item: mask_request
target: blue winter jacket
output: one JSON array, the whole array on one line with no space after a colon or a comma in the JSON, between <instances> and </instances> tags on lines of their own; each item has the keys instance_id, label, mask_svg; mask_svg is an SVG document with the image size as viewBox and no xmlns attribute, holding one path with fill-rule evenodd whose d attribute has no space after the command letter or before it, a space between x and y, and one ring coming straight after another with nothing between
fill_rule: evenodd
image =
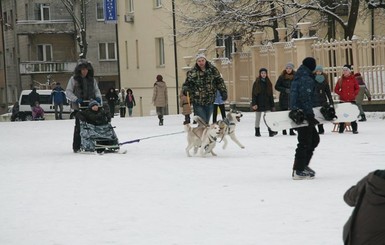
<instances>
[{"instance_id":1,"label":"blue winter jacket","mask_svg":"<svg viewBox=\"0 0 385 245\"><path fill-rule=\"evenodd\" d=\"M63 88L59 87L55 87L52 91L51 94L51 101L53 97L53 100L54 104L62 104L66 101L66 97L65 90Z\"/></svg>"},{"instance_id":2,"label":"blue winter jacket","mask_svg":"<svg viewBox=\"0 0 385 245\"><path fill-rule=\"evenodd\" d=\"M290 96L290 109L293 110L298 109L302 109L306 115L314 116L313 107L313 101L315 85L315 80L311 70L302 64L297 71L295 75L291 85Z\"/></svg>"}]
</instances>

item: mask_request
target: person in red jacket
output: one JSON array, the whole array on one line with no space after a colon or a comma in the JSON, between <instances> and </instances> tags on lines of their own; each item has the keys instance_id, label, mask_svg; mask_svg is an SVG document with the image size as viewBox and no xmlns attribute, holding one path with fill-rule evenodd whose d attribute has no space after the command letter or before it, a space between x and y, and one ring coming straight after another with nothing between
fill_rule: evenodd
<instances>
[{"instance_id":1,"label":"person in red jacket","mask_svg":"<svg viewBox=\"0 0 385 245\"><path fill-rule=\"evenodd\" d=\"M351 65L344 65L343 70L343 74L338 80L334 89L335 93L339 95L341 103L342 102L348 102L355 103L355 99L357 95L359 92L359 85L352 71L352 69ZM357 134L358 132L358 128L357 121L356 121L351 122L351 123L353 134ZM345 122L344 124L343 122L339 124L339 133L343 133L345 128Z\"/></svg>"}]
</instances>

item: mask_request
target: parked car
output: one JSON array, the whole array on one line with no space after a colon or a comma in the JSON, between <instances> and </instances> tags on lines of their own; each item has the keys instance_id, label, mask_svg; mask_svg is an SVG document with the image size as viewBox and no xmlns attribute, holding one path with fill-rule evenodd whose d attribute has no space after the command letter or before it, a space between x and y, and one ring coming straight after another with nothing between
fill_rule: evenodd
<instances>
[{"instance_id":1,"label":"parked car","mask_svg":"<svg viewBox=\"0 0 385 245\"><path fill-rule=\"evenodd\" d=\"M32 90L23 90L20 95L19 102L19 111L15 117L15 121L28 121L32 120L32 113L30 103L28 96ZM54 105L52 100L51 95L52 90L38 90L36 91L39 95L39 102L41 107L43 108L45 115L54 114ZM68 114L67 118L72 118L72 111L73 111L67 99L65 102L63 106L63 116Z\"/></svg>"}]
</instances>

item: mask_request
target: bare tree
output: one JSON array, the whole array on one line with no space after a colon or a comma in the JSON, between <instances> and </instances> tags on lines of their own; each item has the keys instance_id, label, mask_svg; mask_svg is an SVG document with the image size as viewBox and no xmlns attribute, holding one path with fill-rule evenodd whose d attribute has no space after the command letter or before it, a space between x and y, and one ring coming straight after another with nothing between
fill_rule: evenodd
<instances>
[{"instance_id":1,"label":"bare tree","mask_svg":"<svg viewBox=\"0 0 385 245\"><path fill-rule=\"evenodd\" d=\"M86 37L86 6L88 2L89 1L83 0L61 0L64 5L71 16L74 22L74 30L75 28L77 34L76 38L80 51L79 58L86 58L87 53L88 49L88 45Z\"/></svg>"},{"instance_id":2,"label":"bare tree","mask_svg":"<svg viewBox=\"0 0 385 245\"><path fill-rule=\"evenodd\" d=\"M357 21L360 4L364 7L366 1L376 1L374 0L312 0L308 1L294 0L245 0L241 1L229 0L193 0L186 2L180 10L176 11L178 20L182 25L178 33L181 37L189 37L198 34L202 34L202 40L209 37L206 33L211 33L232 35L234 34L241 35L244 43L253 43L253 32L260 30L271 29L274 35L271 39L273 41L278 41L278 35L275 29L278 27L286 27L292 33L296 33L296 23L303 21L311 20L314 28L323 23L328 23L329 27L328 38L335 38L335 26L336 25L340 26L342 30L344 38L351 38L354 33ZM344 14L340 15L343 10Z\"/></svg>"}]
</instances>

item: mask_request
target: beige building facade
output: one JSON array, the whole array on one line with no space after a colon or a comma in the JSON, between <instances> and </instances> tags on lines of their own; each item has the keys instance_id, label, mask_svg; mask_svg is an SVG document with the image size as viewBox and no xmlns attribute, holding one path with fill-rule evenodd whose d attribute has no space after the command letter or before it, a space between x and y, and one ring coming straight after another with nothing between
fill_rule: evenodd
<instances>
[{"instance_id":1,"label":"beige building facade","mask_svg":"<svg viewBox=\"0 0 385 245\"><path fill-rule=\"evenodd\" d=\"M194 56L199 52L204 52L209 60L219 66L224 63L234 61L240 57L246 57L255 47L241 47L236 39L226 44L225 50L216 46L224 46L226 42L218 43L217 33L207 33L207 42L202 44L197 39L181 40L177 35L175 44L173 37L173 22L172 7L173 0L150 0L146 1L136 0L118 0L118 41L119 45L121 84L122 88L132 88L138 105L134 110L134 116L146 116L155 114L155 107L151 104L152 90L156 75L161 74L168 86L169 98L169 113L175 115L178 111L177 102L179 90L185 78L186 66L193 66L195 62ZM230 100L238 101L249 96L249 90L245 89L241 94L234 90L243 80L252 81L259 67L253 67L260 64L249 58L241 60L248 63L240 66L240 69L249 69L248 76L239 76L242 72L238 69L223 74L230 91ZM379 18L378 14L373 16L373 21L369 16L364 23L361 18L357 23L356 35L368 39L374 36L383 36L385 32L380 20L375 22L375 18ZM305 50L295 50L296 56L286 61L269 60L277 66L277 71L272 71L272 75L281 71L280 65L288 61L292 61L298 64L304 55L312 55L311 43L315 41L317 36L310 40L296 40L296 46ZM327 25L315 27L311 26L309 31L321 38L325 36ZM175 0L174 3L177 9L188 6L188 1L182 0ZM218 54L220 57L229 50L227 46L231 46L233 52L227 56L230 60L225 57L218 59ZM183 28L176 17L176 29ZM271 33L265 32L261 37L271 37ZM336 35L342 36L342 31L336 28ZM308 45L304 45L300 43L305 41ZM284 36L285 39L292 39ZM238 46L238 49L233 48Z\"/></svg>"}]
</instances>

